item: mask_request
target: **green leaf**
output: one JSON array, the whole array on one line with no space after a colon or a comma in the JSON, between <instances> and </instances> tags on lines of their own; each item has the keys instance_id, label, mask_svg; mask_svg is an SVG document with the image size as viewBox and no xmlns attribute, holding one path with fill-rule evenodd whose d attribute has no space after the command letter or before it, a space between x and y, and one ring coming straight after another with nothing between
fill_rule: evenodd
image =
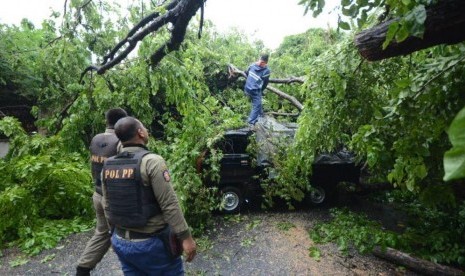
<instances>
[{"instance_id":1,"label":"green leaf","mask_svg":"<svg viewBox=\"0 0 465 276\"><path fill-rule=\"evenodd\" d=\"M388 29L386 36L386 38L382 46L383 50L386 49L390 42L392 41L396 34L399 28L399 24L398 22L395 22L391 23Z\"/></svg>"},{"instance_id":2,"label":"green leaf","mask_svg":"<svg viewBox=\"0 0 465 276\"><path fill-rule=\"evenodd\" d=\"M27 264L29 261L29 260L23 257L19 257L15 259L9 262L9 263L11 267L15 267Z\"/></svg>"},{"instance_id":3,"label":"green leaf","mask_svg":"<svg viewBox=\"0 0 465 276\"><path fill-rule=\"evenodd\" d=\"M349 12L351 17L354 18L358 15L359 9L359 7L358 6L354 4L355 5L353 5L349 8Z\"/></svg>"},{"instance_id":4,"label":"green leaf","mask_svg":"<svg viewBox=\"0 0 465 276\"><path fill-rule=\"evenodd\" d=\"M465 147L454 147L454 148L446 152L444 156L444 171L445 169L444 181L448 181L456 179L465 178Z\"/></svg>"},{"instance_id":5,"label":"green leaf","mask_svg":"<svg viewBox=\"0 0 465 276\"><path fill-rule=\"evenodd\" d=\"M39 262L44 263L48 262L54 259L56 255L55 253L47 255Z\"/></svg>"},{"instance_id":6,"label":"green leaf","mask_svg":"<svg viewBox=\"0 0 465 276\"><path fill-rule=\"evenodd\" d=\"M422 164L417 166L416 165L415 172L417 177L421 179L422 179L427 176L427 171L426 167Z\"/></svg>"},{"instance_id":7,"label":"green leaf","mask_svg":"<svg viewBox=\"0 0 465 276\"><path fill-rule=\"evenodd\" d=\"M316 260L316 261L320 261L321 254L320 250L316 247L313 246L308 249L309 251L309 256Z\"/></svg>"},{"instance_id":8,"label":"green leaf","mask_svg":"<svg viewBox=\"0 0 465 276\"><path fill-rule=\"evenodd\" d=\"M342 8L342 14L345 16L350 16L350 8Z\"/></svg>"},{"instance_id":9,"label":"green leaf","mask_svg":"<svg viewBox=\"0 0 465 276\"><path fill-rule=\"evenodd\" d=\"M410 33L408 29L406 24L402 24L398 30L397 35L396 33L396 38L397 42L401 42L408 38L410 34Z\"/></svg>"},{"instance_id":10,"label":"green leaf","mask_svg":"<svg viewBox=\"0 0 465 276\"><path fill-rule=\"evenodd\" d=\"M465 107L456 115L449 128L448 132L449 138L453 146L453 148L445 153L444 158L444 171L445 169L444 181L447 181L455 179L464 178L465 176Z\"/></svg>"},{"instance_id":11,"label":"green leaf","mask_svg":"<svg viewBox=\"0 0 465 276\"><path fill-rule=\"evenodd\" d=\"M415 183L413 179L408 179L405 184L408 190L408 191L413 192L415 189Z\"/></svg>"},{"instance_id":12,"label":"green leaf","mask_svg":"<svg viewBox=\"0 0 465 276\"><path fill-rule=\"evenodd\" d=\"M338 25L341 29L346 30L350 30L350 26L347 22L341 21L339 21Z\"/></svg>"},{"instance_id":13,"label":"green leaf","mask_svg":"<svg viewBox=\"0 0 465 276\"><path fill-rule=\"evenodd\" d=\"M427 16L425 6L423 5L419 5L415 7L413 11L416 23L423 25L425 21Z\"/></svg>"},{"instance_id":14,"label":"green leaf","mask_svg":"<svg viewBox=\"0 0 465 276\"><path fill-rule=\"evenodd\" d=\"M351 0L342 0L341 3L341 4L343 7L348 6L351 4Z\"/></svg>"},{"instance_id":15,"label":"green leaf","mask_svg":"<svg viewBox=\"0 0 465 276\"><path fill-rule=\"evenodd\" d=\"M408 87L411 83L411 79L409 78L405 78L403 79L397 80L395 83L398 87L403 89Z\"/></svg>"},{"instance_id":16,"label":"green leaf","mask_svg":"<svg viewBox=\"0 0 465 276\"><path fill-rule=\"evenodd\" d=\"M368 17L367 10L362 10L361 16L361 20L364 22L366 22L366 21Z\"/></svg>"},{"instance_id":17,"label":"green leaf","mask_svg":"<svg viewBox=\"0 0 465 276\"><path fill-rule=\"evenodd\" d=\"M402 3L406 6L408 6L410 4L411 0L402 0Z\"/></svg>"},{"instance_id":18,"label":"green leaf","mask_svg":"<svg viewBox=\"0 0 465 276\"><path fill-rule=\"evenodd\" d=\"M411 35L416 37L423 38L424 32L424 25L422 24L413 24L413 25L410 29L410 31L409 31Z\"/></svg>"},{"instance_id":19,"label":"green leaf","mask_svg":"<svg viewBox=\"0 0 465 276\"><path fill-rule=\"evenodd\" d=\"M407 97L408 97L409 93L409 91L404 90L400 92L398 97L399 99L403 99Z\"/></svg>"},{"instance_id":20,"label":"green leaf","mask_svg":"<svg viewBox=\"0 0 465 276\"><path fill-rule=\"evenodd\" d=\"M449 138L451 142L454 147L465 147L465 106L456 116L452 122L447 132L448 132Z\"/></svg>"}]
</instances>

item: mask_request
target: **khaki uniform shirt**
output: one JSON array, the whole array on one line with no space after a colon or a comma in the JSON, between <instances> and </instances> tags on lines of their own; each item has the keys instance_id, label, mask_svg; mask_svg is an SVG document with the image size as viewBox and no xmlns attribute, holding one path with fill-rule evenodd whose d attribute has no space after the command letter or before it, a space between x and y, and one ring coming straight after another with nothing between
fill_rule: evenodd
<instances>
[{"instance_id":1,"label":"khaki uniform shirt","mask_svg":"<svg viewBox=\"0 0 465 276\"><path fill-rule=\"evenodd\" d=\"M142 158L140 169L143 185L151 185L156 199L161 209L162 213L154 216L150 218L144 227L136 228L122 228L136 232L147 233L153 233L163 229L167 222L177 235L179 239L183 240L191 236L189 229L182 212L175 192L172 185L171 185L169 172L164 159L157 154L149 153ZM135 146L125 147L120 152L135 152L143 150L143 148ZM104 205L106 210L108 207L105 201ZM105 189L103 189L103 195L105 199ZM106 185L103 181L102 186Z\"/></svg>"}]
</instances>

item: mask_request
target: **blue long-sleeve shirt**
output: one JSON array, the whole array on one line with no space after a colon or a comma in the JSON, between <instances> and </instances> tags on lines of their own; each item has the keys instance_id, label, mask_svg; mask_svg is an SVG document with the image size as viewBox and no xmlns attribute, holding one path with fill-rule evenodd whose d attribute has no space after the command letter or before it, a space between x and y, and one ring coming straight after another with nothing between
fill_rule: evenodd
<instances>
[{"instance_id":1,"label":"blue long-sleeve shirt","mask_svg":"<svg viewBox=\"0 0 465 276\"><path fill-rule=\"evenodd\" d=\"M244 89L247 91L258 90L262 91L267 87L269 80L269 78L271 73L270 69L266 66L262 67L256 64L251 64L253 65L250 65L246 72L247 78Z\"/></svg>"}]
</instances>

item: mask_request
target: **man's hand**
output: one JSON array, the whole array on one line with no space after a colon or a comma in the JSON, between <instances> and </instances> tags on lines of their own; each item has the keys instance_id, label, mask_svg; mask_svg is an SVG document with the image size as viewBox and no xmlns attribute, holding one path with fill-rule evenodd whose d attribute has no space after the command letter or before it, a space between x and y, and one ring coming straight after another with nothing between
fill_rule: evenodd
<instances>
[{"instance_id":1,"label":"man's hand","mask_svg":"<svg viewBox=\"0 0 465 276\"><path fill-rule=\"evenodd\" d=\"M191 262L194 258L196 254L196 244L192 237L190 237L182 241L182 244L183 250L186 256L186 260L187 262Z\"/></svg>"}]
</instances>

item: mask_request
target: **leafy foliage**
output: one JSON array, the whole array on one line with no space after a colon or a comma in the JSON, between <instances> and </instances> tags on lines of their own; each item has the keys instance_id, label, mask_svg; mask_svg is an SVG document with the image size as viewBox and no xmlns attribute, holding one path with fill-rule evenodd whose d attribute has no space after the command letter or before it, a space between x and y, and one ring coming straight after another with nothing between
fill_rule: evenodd
<instances>
[{"instance_id":1,"label":"leafy foliage","mask_svg":"<svg viewBox=\"0 0 465 276\"><path fill-rule=\"evenodd\" d=\"M444 180L446 181L459 178L465 178L465 138L464 134L465 124L465 107L457 115L450 126L448 132L450 140L453 146L453 148L446 152L444 157L444 161L445 173Z\"/></svg>"},{"instance_id":2,"label":"leafy foliage","mask_svg":"<svg viewBox=\"0 0 465 276\"><path fill-rule=\"evenodd\" d=\"M439 2L434 0L408 0L404 1L392 0L375 0L371 1L367 0L341 0L338 7L340 15L339 14L338 28L345 30L351 30L355 24L359 29L369 24L373 24L373 16L379 15L379 20L383 20L387 18L396 18L398 19L390 24L385 42L383 46L385 48L394 38L397 43L403 41L410 35L422 38L424 31L424 23L426 19L426 7ZM326 2L325 0L300 0L299 4L305 6L305 14L312 9L314 18L322 12Z\"/></svg>"},{"instance_id":3,"label":"leafy foliage","mask_svg":"<svg viewBox=\"0 0 465 276\"><path fill-rule=\"evenodd\" d=\"M29 62L40 59L40 54L35 51L44 40L43 37L47 37L46 30L36 30L32 24L24 19L20 27L9 27L4 25L0 25L0 33L4 39L0 43L0 68L2 69L0 75L0 84L2 87L16 90L17 94L29 99L33 98L39 92L42 81L38 73L40 69L40 65Z\"/></svg>"},{"instance_id":4,"label":"leafy foliage","mask_svg":"<svg viewBox=\"0 0 465 276\"><path fill-rule=\"evenodd\" d=\"M0 92L11 91L30 100L41 132L48 133L48 137L36 134L28 136L12 118L3 118L0 124L1 132L10 137L11 150L5 160L0 160L0 211L6 219L0 222L0 241L4 244L18 238L23 248L32 254L57 242L54 237L85 228L92 212L89 197L92 191L87 161L87 147L92 136L104 129L104 112L111 107L123 107L149 127L155 139L151 139L149 147L166 159L171 172L174 185L189 223L198 234L209 225L210 212L218 206L216 190L205 187L200 174L195 169L196 162L203 152L210 150L213 158L210 167L212 176L219 171L221 154L211 149L225 130L242 126L250 106L242 91L243 82L231 83L226 73L226 64L231 63L242 69L255 60L260 52L267 50L260 41L249 42L238 30L222 35L207 21L200 41L196 36L198 21L192 22L179 51L168 54L156 68L150 68L146 59L168 35L169 30L163 30L143 41L133 56L102 76L86 75L83 83L79 83L79 75L95 58L99 62L111 47L125 35L131 24L138 22L148 10L156 9L154 1L138 1L129 10L129 16L116 15L115 8L104 1L84 5L86 1L70 1L68 13L63 15L63 23L59 26L52 20L46 20L39 29L26 20L19 27L0 25ZM464 45L434 47L405 57L374 63L363 62L354 49L351 35L311 28L306 33L288 37L271 56L270 63L274 78L305 75L305 85L277 86L303 103L305 107L297 120L299 127L294 143L281 147L274 173L279 174L275 182L262 182L269 206L276 196L287 201L299 200L310 187L311 165L316 155L346 147L354 151L371 174L371 181L390 181L402 189L414 192L413 196L450 208L439 215L431 213L431 218L455 217L463 211L448 186L441 185L444 172L442 155L453 146L446 156L446 180L462 177L463 167L451 167L457 158L462 160L462 112L449 129L450 142L445 132L457 112L464 107ZM390 31L389 38L401 40L409 33L420 35L425 7L433 1L350 1L342 0L342 13L356 20L359 26L375 21L369 13L377 14L379 6L390 5L390 15L404 17ZM269 92L264 98L264 111L294 112L293 107ZM318 13L324 5L324 1L302 0L302 4ZM446 262L462 262L454 257L461 252L460 245L453 255L436 258ZM444 246L452 232L443 232L434 247ZM347 28L354 24L340 20L340 28ZM362 246L366 249L373 245L376 240ZM380 234L379 239L396 240ZM372 228L360 228L360 232L369 232ZM310 253L318 257L318 251L311 249ZM361 234L353 239L362 240Z\"/></svg>"},{"instance_id":5,"label":"leafy foliage","mask_svg":"<svg viewBox=\"0 0 465 276\"><path fill-rule=\"evenodd\" d=\"M353 246L362 253L371 252L375 246L381 246L382 248L391 247L395 247L400 241L395 233L387 231L383 231L380 223L370 220L365 216L349 212L347 209L331 209L331 215L335 218L329 224L318 224L315 228L310 231L310 236L314 242L320 243L332 241L337 242L339 250L347 254L352 245Z\"/></svg>"},{"instance_id":6,"label":"leafy foliage","mask_svg":"<svg viewBox=\"0 0 465 276\"><path fill-rule=\"evenodd\" d=\"M313 246L308 249L309 251L309 256L313 258L314 260L319 261L320 261L321 254L320 250L317 247Z\"/></svg>"},{"instance_id":7,"label":"leafy foliage","mask_svg":"<svg viewBox=\"0 0 465 276\"><path fill-rule=\"evenodd\" d=\"M19 123L16 119L6 117L0 121L0 132L10 137L12 150L5 159L0 160L0 176L3 181L0 187L0 212L3 219L0 223L0 240L2 244L18 239L22 248L28 253L37 254L41 249L53 247L60 239L68 234L84 227L92 212L89 199L92 192L89 168L81 156L74 154L62 155L63 141L57 136L46 138L40 135L26 136Z\"/></svg>"},{"instance_id":8,"label":"leafy foliage","mask_svg":"<svg viewBox=\"0 0 465 276\"><path fill-rule=\"evenodd\" d=\"M352 246L363 253L370 252L376 245L382 248L389 247L411 253L422 258L441 263L460 265L465 265L464 255L465 251L464 242L465 225L463 220L465 201L457 209L429 207L420 204L418 200L410 200L402 205L402 209L409 215L410 219L407 227L401 234L383 229L381 223L370 220L365 216L351 212L346 209L332 209L331 213L334 218L331 222L317 225L310 233L311 238L316 242L327 242L332 241L337 242L341 251L347 252Z\"/></svg>"},{"instance_id":9,"label":"leafy foliage","mask_svg":"<svg viewBox=\"0 0 465 276\"><path fill-rule=\"evenodd\" d=\"M290 230L291 228L295 228L296 226L293 224L287 221L280 221L282 222L278 222L277 225L276 225L279 230L286 232Z\"/></svg>"},{"instance_id":10,"label":"leafy foliage","mask_svg":"<svg viewBox=\"0 0 465 276\"><path fill-rule=\"evenodd\" d=\"M311 64L306 85L301 92L306 99L305 108L299 119L299 128L296 138L297 143L290 151L283 181L290 181L295 185L300 185L311 173L308 166L318 152L327 152L346 146L356 152L361 161L368 165L374 179L387 179L400 187L413 191L421 191L421 181L438 182L442 176L442 160L438 158L448 146L448 142L444 135L444 130L452 119L451 115L456 113L464 104L458 76L465 70L461 59L463 46L449 47L439 47L414 54L409 58L398 58L376 63L363 63L348 39L321 56Z\"/></svg>"}]
</instances>

